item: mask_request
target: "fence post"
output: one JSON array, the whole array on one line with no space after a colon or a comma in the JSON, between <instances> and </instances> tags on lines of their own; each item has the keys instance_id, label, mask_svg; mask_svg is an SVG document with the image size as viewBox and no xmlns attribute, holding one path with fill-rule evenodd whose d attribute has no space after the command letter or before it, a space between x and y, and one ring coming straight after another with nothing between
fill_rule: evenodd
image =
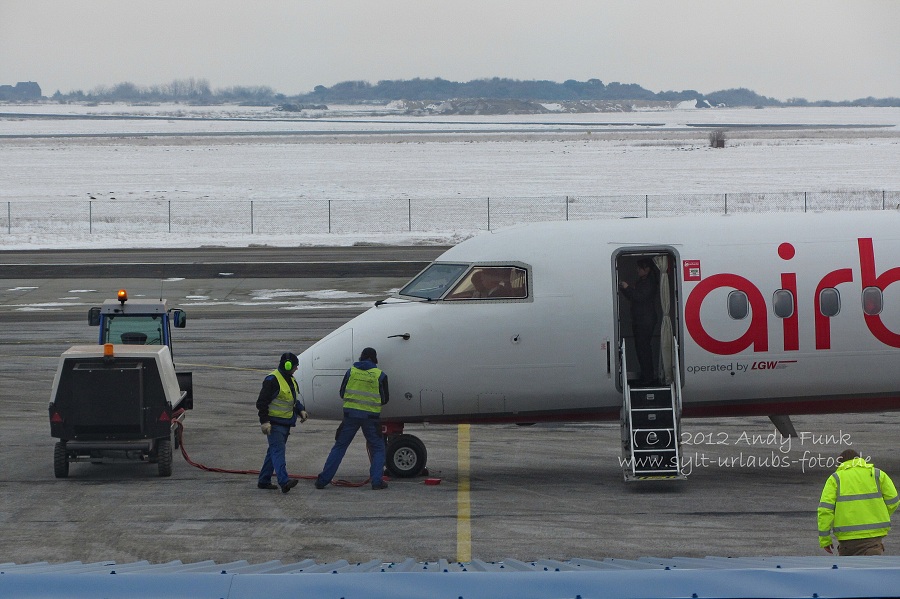
<instances>
[{"instance_id":1,"label":"fence post","mask_svg":"<svg viewBox=\"0 0 900 599\"><path fill-rule=\"evenodd\" d=\"M487 201L487 230L490 231L491 229L490 218L491 214L490 205L490 199L488 196Z\"/></svg>"},{"instance_id":2,"label":"fence post","mask_svg":"<svg viewBox=\"0 0 900 599\"><path fill-rule=\"evenodd\" d=\"M807 193L805 190L804 195L804 213L807 212Z\"/></svg>"},{"instance_id":3,"label":"fence post","mask_svg":"<svg viewBox=\"0 0 900 599\"><path fill-rule=\"evenodd\" d=\"M168 231L171 235L172 229L172 217L171 204L171 200L169 200L168 203Z\"/></svg>"},{"instance_id":4,"label":"fence post","mask_svg":"<svg viewBox=\"0 0 900 599\"><path fill-rule=\"evenodd\" d=\"M725 193L724 196L724 214L728 215L727 197L727 193Z\"/></svg>"},{"instance_id":5,"label":"fence post","mask_svg":"<svg viewBox=\"0 0 900 599\"><path fill-rule=\"evenodd\" d=\"M884 189L882 192L882 210L885 210L886 208L886 192Z\"/></svg>"},{"instance_id":6,"label":"fence post","mask_svg":"<svg viewBox=\"0 0 900 599\"><path fill-rule=\"evenodd\" d=\"M565 196L565 216L566 216L565 220L568 221L569 219L569 205L568 196Z\"/></svg>"},{"instance_id":7,"label":"fence post","mask_svg":"<svg viewBox=\"0 0 900 599\"><path fill-rule=\"evenodd\" d=\"M11 234L11 202L8 201L8 234Z\"/></svg>"},{"instance_id":8,"label":"fence post","mask_svg":"<svg viewBox=\"0 0 900 599\"><path fill-rule=\"evenodd\" d=\"M411 198L408 198L408 231L410 232L412 231L411 220Z\"/></svg>"},{"instance_id":9,"label":"fence post","mask_svg":"<svg viewBox=\"0 0 900 599\"><path fill-rule=\"evenodd\" d=\"M328 199L328 233L332 233L331 218L331 206L332 200Z\"/></svg>"},{"instance_id":10,"label":"fence post","mask_svg":"<svg viewBox=\"0 0 900 599\"><path fill-rule=\"evenodd\" d=\"M250 199L250 222L251 228L250 226L251 232L250 230L251 236L254 232L254 201Z\"/></svg>"},{"instance_id":11,"label":"fence post","mask_svg":"<svg viewBox=\"0 0 900 599\"><path fill-rule=\"evenodd\" d=\"M89 200L89 234L92 234L92 200Z\"/></svg>"},{"instance_id":12,"label":"fence post","mask_svg":"<svg viewBox=\"0 0 900 599\"><path fill-rule=\"evenodd\" d=\"M645 218L649 218L649 195L645 193Z\"/></svg>"}]
</instances>

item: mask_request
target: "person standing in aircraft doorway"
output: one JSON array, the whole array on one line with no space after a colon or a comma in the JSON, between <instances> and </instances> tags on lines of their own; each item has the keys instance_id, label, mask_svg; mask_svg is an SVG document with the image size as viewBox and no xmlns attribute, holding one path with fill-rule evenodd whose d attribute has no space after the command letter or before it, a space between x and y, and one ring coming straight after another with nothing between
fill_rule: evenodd
<instances>
[{"instance_id":1,"label":"person standing in aircraft doorway","mask_svg":"<svg viewBox=\"0 0 900 599\"><path fill-rule=\"evenodd\" d=\"M652 339L656 332L657 322L656 306L658 302L658 282L651 260L647 258L641 258L636 262L638 277L632 285L625 281L620 282L621 293L629 300L633 332L636 354L640 371L639 386L652 386L656 380L653 356Z\"/></svg>"},{"instance_id":2,"label":"person standing in aircraft doorway","mask_svg":"<svg viewBox=\"0 0 900 599\"><path fill-rule=\"evenodd\" d=\"M838 540L838 552L841 556L864 555L880 555L884 553L883 539L890 530L890 517L900 504L900 497L889 476L865 460L854 449L847 449L840 454L836 471L828 478L823 489L817 511L819 544L828 553L832 553L832 531Z\"/></svg>"},{"instance_id":3,"label":"person standing in aircraft doorway","mask_svg":"<svg viewBox=\"0 0 900 599\"><path fill-rule=\"evenodd\" d=\"M377 367L377 355L375 349L368 347L362 350L359 360L345 374L340 389L340 395L343 400L343 419L335 434L335 442L315 483L316 489L324 489L334 477L347 449L357 432L361 427L370 452L370 481L373 490L387 489L387 485L383 480L383 474L386 449L381 431L380 416L382 405L387 404L389 400L387 375Z\"/></svg>"}]
</instances>

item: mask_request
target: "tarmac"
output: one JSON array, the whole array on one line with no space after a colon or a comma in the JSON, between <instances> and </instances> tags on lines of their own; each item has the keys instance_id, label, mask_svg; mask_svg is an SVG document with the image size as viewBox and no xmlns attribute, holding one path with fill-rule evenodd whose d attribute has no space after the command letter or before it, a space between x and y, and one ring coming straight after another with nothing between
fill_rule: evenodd
<instances>
[{"instance_id":1,"label":"tarmac","mask_svg":"<svg viewBox=\"0 0 900 599\"><path fill-rule=\"evenodd\" d=\"M428 448L428 477L441 483L425 485L425 477L392 480L386 491L372 491L367 484L316 489L308 478L318 473L331 446L336 422L313 419L297 427L288 442L288 470L302 481L288 493L256 489L256 475L213 472L194 467L177 454L172 477L158 478L155 465L141 463L71 464L69 478L55 479L47 407L59 355L71 345L96 342L97 330L87 326L87 310L125 286L132 293L159 293L159 278L27 278L0 267L0 437L0 562L184 561L347 561L518 560L590 558L819 555L814 516L821 489L839 451L852 445L886 472L900 478L900 459L892 450L900 416L894 414L794 416L800 438L781 438L767 418L683 420L682 449L686 481L623 483L618 423L457 426L408 425L405 430L421 438ZM184 420L183 447L192 461L216 469L251 471L259 469L266 449L254 406L261 382L284 350L299 352L413 276L328 276L266 278L264 265L256 278L192 277L189 270L163 286L170 305L188 311L187 328L175 330L174 356L178 369L193 371L195 407ZM291 293L340 290L313 308L252 299L261 288ZM350 448L337 476L353 484L365 483L368 465L361 435ZM900 555L900 544L890 535L885 544L888 555Z\"/></svg>"}]
</instances>

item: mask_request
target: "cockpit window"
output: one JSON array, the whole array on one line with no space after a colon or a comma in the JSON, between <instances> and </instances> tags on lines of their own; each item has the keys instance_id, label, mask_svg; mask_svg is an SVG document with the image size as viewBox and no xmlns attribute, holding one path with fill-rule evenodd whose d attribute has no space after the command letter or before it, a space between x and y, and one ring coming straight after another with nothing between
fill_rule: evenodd
<instances>
[{"instance_id":1,"label":"cockpit window","mask_svg":"<svg viewBox=\"0 0 900 599\"><path fill-rule=\"evenodd\" d=\"M444 293L459 277L469 266L464 264L433 263L400 291L400 295L409 296L432 300L440 298Z\"/></svg>"},{"instance_id":2,"label":"cockpit window","mask_svg":"<svg viewBox=\"0 0 900 599\"><path fill-rule=\"evenodd\" d=\"M488 299L521 299L527 297L527 272L524 268L504 266L475 266L456 286L444 299L449 300Z\"/></svg>"}]
</instances>

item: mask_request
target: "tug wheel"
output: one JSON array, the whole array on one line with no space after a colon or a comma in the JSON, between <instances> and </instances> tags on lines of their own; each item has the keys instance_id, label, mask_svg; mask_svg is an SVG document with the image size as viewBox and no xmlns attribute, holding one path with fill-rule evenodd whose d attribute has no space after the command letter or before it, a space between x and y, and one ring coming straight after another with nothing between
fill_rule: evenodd
<instances>
[{"instance_id":1,"label":"tug wheel","mask_svg":"<svg viewBox=\"0 0 900 599\"><path fill-rule=\"evenodd\" d=\"M172 473L173 454L171 437L157 439L157 459L158 473L160 477L169 477Z\"/></svg>"},{"instance_id":2,"label":"tug wheel","mask_svg":"<svg viewBox=\"0 0 900 599\"><path fill-rule=\"evenodd\" d=\"M56 442L54 449L54 473L56 478L67 478L69 471L69 464L67 451L64 443L60 442Z\"/></svg>"}]
</instances>

